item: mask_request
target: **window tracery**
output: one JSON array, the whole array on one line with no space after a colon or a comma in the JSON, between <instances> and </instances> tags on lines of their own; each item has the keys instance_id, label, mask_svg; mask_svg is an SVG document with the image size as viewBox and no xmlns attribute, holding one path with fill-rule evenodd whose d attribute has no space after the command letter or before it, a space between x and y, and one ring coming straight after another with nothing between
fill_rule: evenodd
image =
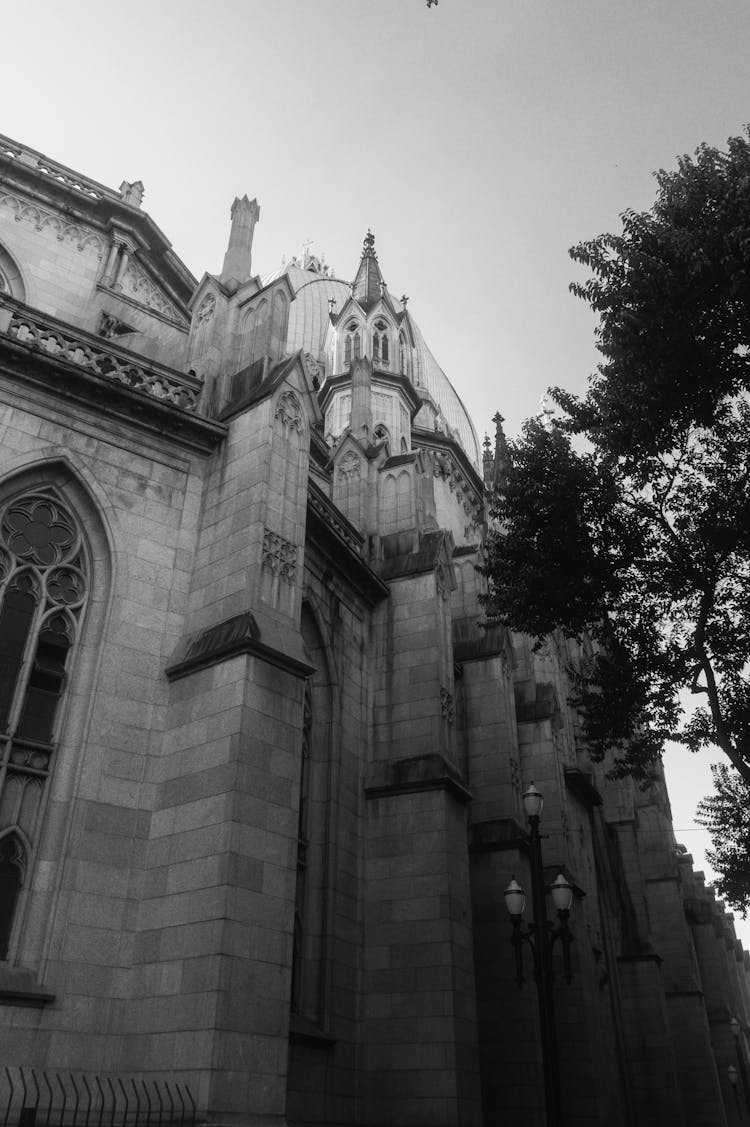
<instances>
[{"instance_id":1,"label":"window tracery","mask_svg":"<svg viewBox=\"0 0 750 1127\"><path fill-rule=\"evenodd\" d=\"M13 906L21 886L27 856L20 834L33 846L40 814L42 792L51 767L59 708L65 688L71 652L76 641L90 583L80 529L69 511L53 492L33 491L8 501L0 511L0 832L9 831L0 841L0 900L6 905L0 912L0 959L6 958L12 922Z\"/></svg>"}]
</instances>

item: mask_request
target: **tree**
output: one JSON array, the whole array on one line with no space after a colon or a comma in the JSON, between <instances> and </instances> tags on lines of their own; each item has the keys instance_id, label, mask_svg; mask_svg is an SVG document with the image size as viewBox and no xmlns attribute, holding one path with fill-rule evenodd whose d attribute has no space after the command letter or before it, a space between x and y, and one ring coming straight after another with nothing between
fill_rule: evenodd
<instances>
[{"instance_id":1,"label":"tree","mask_svg":"<svg viewBox=\"0 0 750 1127\"><path fill-rule=\"evenodd\" d=\"M570 287L598 316L596 339L602 360L583 398L555 388L550 393L564 415L549 425L532 419L509 449L506 471L491 503L497 531L490 537L487 564L490 612L512 627L540 638L558 628L570 639L587 634L595 643L592 655L573 671L573 701L581 712L584 739L594 760L614 751L614 773L645 779L669 737L694 751L715 743L732 766L715 780L721 788L706 811L727 897L740 910L750 906L750 867L739 870L736 859L750 844L748 818L723 819L726 811L750 793L750 147L747 135L730 139L725 153L704 145L678 162L677 171L656 173L657 197L650 212L624 212L621 235L602 235L571 249L572 258L591 272L588 280ZM684 723L678 693L687 688L701 699L701 707Z\"/></svg>"}]
</instances>

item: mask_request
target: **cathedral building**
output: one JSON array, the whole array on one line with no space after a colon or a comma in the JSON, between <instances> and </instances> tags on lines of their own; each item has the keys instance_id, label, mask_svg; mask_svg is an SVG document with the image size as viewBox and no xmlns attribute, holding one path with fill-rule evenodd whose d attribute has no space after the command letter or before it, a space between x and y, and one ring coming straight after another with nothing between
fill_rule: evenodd
<instances>
[{"instance_id":1,"label":"cathedral building","mask_svg":"<svg viewBox=\"0 0 750 1127\"><path fill-rule=\"evenodd\" d=\"M553 992L562 1120L571 1125L710 1127L739 1123L748 1113L749 962L726 912L675 840L663 781L643 791L586 759L566 689L567 643L552 637L541 650L484 618L481 602L485 496L505 456L501 430L481 448L471 418L423 337L410 305L387 290L369 231L345 281L308 252L265 279L253 273L252 239L261 212L256 200L235 199L222 272L194 278L143 206L140 181L112 190L8 138L0 138L0 1047L0 1112L6 1124L224 1124L239 1127L470 1127L549 1123L544 1078L551 1040L540 1019L530 951L505 907L511 880L531 890L529 827L522 797L535 787L543 794L544 875L572 888L571 945L553 944Z\"/></svg>"}]
</instances>

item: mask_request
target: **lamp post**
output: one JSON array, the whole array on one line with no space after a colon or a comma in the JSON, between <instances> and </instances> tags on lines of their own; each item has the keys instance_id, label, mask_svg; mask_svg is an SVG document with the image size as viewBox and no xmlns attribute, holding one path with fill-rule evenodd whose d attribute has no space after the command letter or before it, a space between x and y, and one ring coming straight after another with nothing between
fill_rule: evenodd
<instances>
[{"instance_id":1,"label":"lamp post","mask_svg":"<svg viewBox=\"0 0 750 1127\"><path fill-rule=\"evenodd\" d=\"M520 988L523 982L523 944L528 944L532 951L534 974L537 990L541 1033L547 1127L563 1127L558 1050L554 1016L552 951L557 939L562 942L564 975L567 982L571 982L570 947L573 938L567 925L572 901L572 888L561 872L549 888L559 921L557 926L547 920L546 894L539 825L544 798L532 782L521 798L529 824L533 919L523 930L522 919L525 903L525 892L513 876L504 894L513 925L511 940L516 952L516 979Z\"/></svg>"}]
</instances>

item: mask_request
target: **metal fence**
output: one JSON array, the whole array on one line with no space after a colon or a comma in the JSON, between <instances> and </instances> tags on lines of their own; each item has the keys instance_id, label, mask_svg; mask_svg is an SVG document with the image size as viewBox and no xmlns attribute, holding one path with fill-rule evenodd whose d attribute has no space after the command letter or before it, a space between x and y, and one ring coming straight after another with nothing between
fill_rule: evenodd
<instances>
[{"instance_id":1,"label":"metal fence","mask_svg":"<svg viewBox=\"0 0 750 1127\"><path fill-rule=\"evenodd\" d=\"M188 1085L156 1078L63 1072L48 1072L27 1068L6 1066L0 1077L0 1112L3 1127L196 1127L196 1103Z\"/></svg>"}]
</instances>

